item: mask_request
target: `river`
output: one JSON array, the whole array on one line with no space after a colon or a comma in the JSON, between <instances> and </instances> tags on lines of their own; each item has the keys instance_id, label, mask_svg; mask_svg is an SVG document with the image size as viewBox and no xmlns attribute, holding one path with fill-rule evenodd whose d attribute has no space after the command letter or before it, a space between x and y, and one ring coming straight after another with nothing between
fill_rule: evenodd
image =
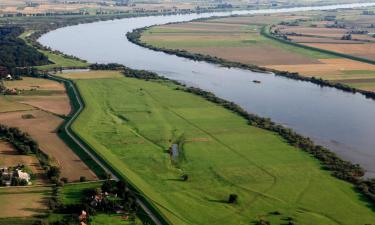
<instances>
[{"instance_id":1,"label":"river","mask_svg":"<svg viewBox=\"0 0 375 225\"><path fill-rule=\"evenodd\" d=\"M333 88L323 87L307 82L293 80L269 74L258 73L247 70L233 68L229 69L203 62L197 62L160 52L156 52L136 45L127 40L126 33L134 29L153 25L186 21L194 19L215 16L221 16L302 11L373 6L375 3L352 4L312 7L307 7L226 12L180 15L142 17L98 22L61 28L47 33L40 38L39 42L56 50L87 60L92 63L120 63L132 68L148 70L156 72L163 76L197 87L210 91L222 98L235 102L250 112L269 118L276 122L293 129L299 133L312 139L318 144L325 146L338 154L342 158L359 164L365 168L368 176L375 177L375 101L366 98L360 94L347 93ZM259 80L262 84L255 84L252 80Z\"/></svg>"}]
</instances>

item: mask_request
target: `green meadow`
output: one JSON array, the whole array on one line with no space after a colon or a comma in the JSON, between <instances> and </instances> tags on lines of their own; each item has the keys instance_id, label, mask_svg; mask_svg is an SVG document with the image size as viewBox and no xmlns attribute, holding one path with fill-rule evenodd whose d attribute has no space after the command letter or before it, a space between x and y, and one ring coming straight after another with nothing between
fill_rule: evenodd
<instances>
[{"instance_id":1,"label":"green meadow","mask_svg":"<svg viewBox=\"0 0 375 225\"><path fill-rule=\"evenodd\" d=\"M126 78L106 78L104 79L85 79L75 80L86 104L85 109L73 125L73 130L90 145L108 162L125 177L138 187L173 224L226 224L253 224L262 219L273 224L287 224L290 219L296 224L311 225L351 225L372 224L375 220L375 215L373 210L360 194L355 191L352 185L332 177L328 172L322 169L318 161L308 154L287 144L279 135L250 126L241 117L202 98L176 89L175 85L168 82L155 82ZM168 150L172 144L179 144L178 157L172 160ZM230 194L235 194L239 197L237 203L229 204L227 200ZM183 174L189 175L187 182L180 179Z\"/></svg>"}]
</instances>

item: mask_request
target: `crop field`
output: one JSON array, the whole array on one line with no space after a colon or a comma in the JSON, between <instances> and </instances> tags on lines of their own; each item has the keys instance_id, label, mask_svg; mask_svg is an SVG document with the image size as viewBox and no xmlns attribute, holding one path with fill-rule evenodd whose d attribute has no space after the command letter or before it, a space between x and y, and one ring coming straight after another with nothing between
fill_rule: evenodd
<instances>
[{"instance_id":1,"label":"crop field","mask_svg":"<svg viewBox=\"0 0 375 225\"><path fill-rule=\"evenodd\" d=\"M32 172L35 176L35 180L31 180L33 184L44 184L45 182L43 175L45 172L41 166L38 160L35 156L31 155L20 155L13 146L6 142L0 140L0 168L7 168L11 166L24 165L28 167Z\"/></svg>"},{"instance_id":2,"label":"crop field","mask_svg":"<svg viewBox=\"0 0 375 225\"><path fill-rule=\"evenodd\" d=\"M295 33L295 35L287 35L290 39L298 43L356 56L370 58L375 57L373 49L375 38L365 35L353 35L353 40L341 40L341 37L349 30L336 28L326 28L328 22L321 19L333 12L316 12L268 15L244 16L212 19L178 24L172 24L153 27L143 33L141 40L154 46L172 49L182 49L190 52L206 54L219 57L227 60L262 66L283 71L297 72L302 75L319 77L336 82L340 82L366 90L374 91L375 83L368 80L354 83L349 79L367 79L375 78L373 74L364 71L375 71L375 65L360 62L324 53L282 43L264 37L260 33L263 26L271 24L290 23L294 21L306 21L299 22L299 26L278 25L277 27L282 33L289 34ZM343 14L348 14L347 28L363 23L366 27L375 22L370 16L357 16L363 11L359 10L336 10L337 18L341 18ZM371 33L375 29L365 28Z\"/></svg>"},{"instance_id":3,"label":"crop field","mask_svg":"<svg viewBox=\"0 0 375 225\"><path fill-rule=\"evenodd\" d=\"M94 180L98 178L95 175L87 166L59 137L57 133L59 127L63 121L61 117L70 113L71 109L70 103L63 84L54 81L43 79L26 77L22 80L12 81L5 82L5 86L10 89L15 89L20 90L20 94L12 96L0 96L0 105L5 105L5 111L2 107L3 112L0 115L0 123L13 127L18 127L22 130L29 133L39 144L41 149L51 157L61 168L61 177L66 177L70 181L78 181L81 176L85 176L87 180Z\"/></svg>"},{"instance_id":4,"label":"crop field","mask_svg":"<svg viewBox=\"0 0 375 225\"><path fill-rule=\"evenodd\" d=\"M0 205L0 218L17 217L25 217L34 216L46 213L48 210L47 202L48 198L51 194L51 187L19 187L17 188L0 188L0 194L1 198Z\"/></svg>"},{"instance_id":5,"label":"crop field","mask_svg":"<svg viewBox=\"0 0 375 225\"><path fill-rule=\"evenodd\" d=\"M332 21L325 21L323 16L320 17L320 22L317 18L304 22L300 22L295 26L278 25L277 28L282 33L287 35L292 40L298 43L313 47L355 56L373 60L375 60L375 37L374 35L375 29L372 25L375 21L375 19L368 15L362 15L362 10L352 10L350 11L346 10L337 12L335 14L327 13L327 15L335 16L336 20ZM351 34L351 38L343 40L343 36Z\"/></svg>"},{"instance_id":6,"label":"crop field","mask_svg":"<svg viewBox=\"0 0 375 225\"><path fill-rule=\"evenodd\" d=\"M73 71L69 72L57 73L56 75L60 76L64 78L71 79L89 79L108 78L118 78L124 76L118 71L81 71L75 72L77 71Z\"/></svg>"},{"instance_id":7,"label":"crop field","mask_svg":"<svg viewBox=\"0 0 375 225\"><path fill-rule=\"evenodd\" d=\"M352 185L334 178L311 156L289 145L276 134L250 126L239 116L200 97L177 90L175 85L167 82L157 82L145 81L128 78L108 78L106 79L83 79L75 80L86 104L86 108L73 125L73 130L94 149L121 174L135 184L173 224L248 224L263 219L275 224L287 224L290 218L297 224L312 225L363 224L375 222L375 216L365 200L354 190ZM173 158L167 150L174 144L178 144L178 155ZM230 194L238 194L238 202L234 204L226 203ZM182 182L181 175L188 174L188 180Z\"/></svg>"},{"instance_id":8,"label":"crop field","mask_svg":"<svg viewBox=\"0 0 375 225\"><path fill-rule=\"evenodd\" d=\"M16 102L27 105L56 114L61 115L69 115L71 108L70 103L63 84L53 81L45 79L41 79L26 77L22 80L12 81L6 81L5 86L10 89L16 88L22 92L18 95L10 97Z\"/></svg>"}]
</instances>

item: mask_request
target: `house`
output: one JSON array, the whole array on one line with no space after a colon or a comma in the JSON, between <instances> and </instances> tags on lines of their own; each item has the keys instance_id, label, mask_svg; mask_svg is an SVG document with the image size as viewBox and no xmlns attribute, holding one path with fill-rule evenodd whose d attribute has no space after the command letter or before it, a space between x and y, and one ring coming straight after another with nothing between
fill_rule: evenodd
<instances>
[{"instance_id":1,"label":"house","mask_svg":"<svg viewBox=\"0 0 375 225\"><path fill-rule=\"evenodd\" d=\"M24 172L21 170L17 169L16 172L17 170L17 174L20 179L26 180L29 185L30 183L30 175L28 173Z\"/></svg>"}]
</instances>

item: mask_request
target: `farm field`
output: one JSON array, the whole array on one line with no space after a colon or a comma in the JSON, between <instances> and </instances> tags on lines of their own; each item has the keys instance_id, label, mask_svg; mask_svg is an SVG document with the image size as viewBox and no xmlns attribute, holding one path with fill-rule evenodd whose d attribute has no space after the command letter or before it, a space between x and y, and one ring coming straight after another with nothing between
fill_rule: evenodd
<instances>
[{"instance_id":1,"label":"farm field","mask_svg":"<svg viewBox=\"0 0 375 225\"><path fill-rule=\"evenodd\" d=\"M30 134L39 144L41 149L51 157L61 168L61 177L66 177L70 181L78 181L81 176L85 176L87 180L93 180L97 179L96 175L80 159L59 137L57 133L59 127L63 121L62 116L69 115L71 108L70 103L63 84L49 80L37 78L26 77L22 80L4 82L6 87L10 89L16 89L20 92L18 95L6 96L0 96L0 104L5 101L8 107L0 113L0 123L13 127L18 127L22 130Z\"/></svg>"},{"instance_id":2,"label":"farm field","mask_svg":"<svg viewBox=\"0 0 375 225\"><path fill-rule=\"evenodd\" d=\"M373 78L374 78L375 65L352 60L329 54L290 45L269 39L261 34L262 28L267 25L284 23L291 24L295 21L302 21L299 26L278 25L277 29L284 34L295 33L303 33L307 36L291 35L287 37L297 42L315 47L330 46L325 49L352 55L371 58L373 43L350 43L354 41L344 41L340 44L336 44L347 31L346 29L325 28L328 22L321 21L329 13L337 15L337 19L341 21L341 15L348 14L348 18L352 18L347 26L357 22L366 21L365 27L371 22L371 16L359 16L362 10L337 10L333 12L325 12L291 13L272 15L261 15L220 18L177 24L162 25L146 30L141 37L142 41L157 47L173 49L182 49L190 52L210 55L233 61L261 66L284 71L297 72L302 75L319 77L336 82L340 82L366 90L375 91ZM325 41L330 43L320 43L316 40ZM368 39L375 39L367 35ZM318 26L313 29L309 26ZM353 34L353 39L358 37ZM373 31L368 29L370 33Z\"/></svg>"},{"instance_id":3,"label":"farm field","mask_svg":"<svg viewBox=\"0 0 375 225\"><path fill-rule=\"evenodd\" d=\"M2 221L1 218L22 217L29 217L47 213L48 209L47 202L51 194L51 187L19 187L17 188L13 187L11 188L0 188L0 194L1 198L0 205L1 208L0 213L0 225Z\"/></svg>"},{"instance_id":4,"label":"farm field","mask_svg":"<svg viewBox=\"0 0 375 225\"><path fill-rule=\"evenodd\" d=\"M375 220L372 210L359 194L354 191L352 185L332 177L328 172L321 169L319 163L309 155L289 145L276 134L247 125L246 121L233 113L199 97L177 90L175 85L167 82L150 82L128 78L104 78L102 79L79 79L75 80L86 104L86 108L73 125L73 130L90 145L121 174L126 177L148 196L157 208L175 224L247 224L263 219L275 224L285 224L290 216L297 224L311 225L322 224L367 224ZM168 151L172 144L179 144L178 157L173 160ZM233 193L238 195L238 204L227 204L228 195ZM188 181L180 180L183 173L188 175Z\"/></svg>"}]
</instances>

